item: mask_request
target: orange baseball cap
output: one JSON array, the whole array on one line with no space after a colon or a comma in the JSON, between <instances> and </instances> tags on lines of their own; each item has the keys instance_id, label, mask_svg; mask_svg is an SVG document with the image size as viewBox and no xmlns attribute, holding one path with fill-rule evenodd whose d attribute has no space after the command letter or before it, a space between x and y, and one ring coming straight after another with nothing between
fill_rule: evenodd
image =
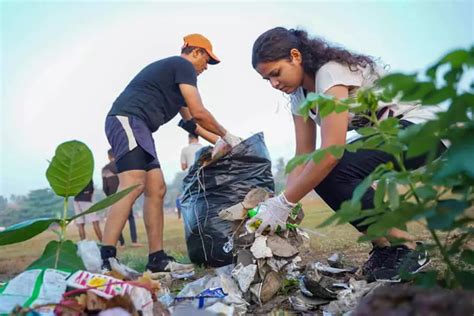
<instances>
[{"instance_id":1,"label":"orange baseball cap","mask_svg":"<svg viewBox=\"0 0 474 316\"><path fill-rule=\"evenodd\" d=\"M212 48L212 44L207 38L200 34L190 34L185 36L184 35L183 41L184 40L183 48L190 46L198 47L203 49L207 52L210 57L209 64L218 64L221 60L213 53Z\"/></svg>"}]
</instances>

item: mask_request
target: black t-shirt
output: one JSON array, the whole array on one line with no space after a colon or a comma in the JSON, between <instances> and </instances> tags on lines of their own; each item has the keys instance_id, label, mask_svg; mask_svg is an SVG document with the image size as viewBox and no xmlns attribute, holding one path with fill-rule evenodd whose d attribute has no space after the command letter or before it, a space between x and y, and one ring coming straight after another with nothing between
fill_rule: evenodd
<instances>
[{"instance_id":1,"label":"black t-shirt","mask_svg":"<svg viewBox=\"0 0 474 316\"><path fill-rule=\"evenodd\" d=\"M75 196L74 200L76 201L80 201L91 202L94 190L93 181L91 180L88 184L79 194Z\"/></svg>"},{"instance_id":2,"label":"black t-shirt","mask_svg":"<svg viewBox=\"0 0 474 316\"><path fill-rule=\"evenodd\" d=\"M112 195L110 194L116 193L119 185L119 180L115 163L115 161L111 161L110 163L103 167L102 172L103 190L106 195L107 196Z\"/></svg>"},{"instance_id":3,"label":"black t-shirt","mask_svg":"<svg viewBox=\"0 0 474 316\"><path fill-rule=\"evenodd\" d=\"M156 131L159 127L176 116L182 106L186 106L184 99L179 88L179 84L186 84L197 86L197 74L191 62L179 56L173 56L155 62L145 67L128 85L115 101L108 115L115 115L132 116L137 117L145 122L152 132Z\"/></svg>"}]
</instances>

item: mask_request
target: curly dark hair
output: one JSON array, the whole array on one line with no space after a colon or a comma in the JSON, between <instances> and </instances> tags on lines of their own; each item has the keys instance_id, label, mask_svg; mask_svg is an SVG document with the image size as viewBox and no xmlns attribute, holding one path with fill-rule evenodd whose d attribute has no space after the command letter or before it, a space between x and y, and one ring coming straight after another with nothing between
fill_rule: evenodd
<instances>
[{"instance_id":1,"label":"curly dark hair","mask_svg":"<svg viewBox=\"0 0 474 316\"><path fill-rule=\"evenodd\" d=\"M294 48L298 49L302 54L303 68L305 72L310 75L314 75L319 70L321 66L330 61L335 61L346 64L354 71L360 66L364 67L369 65L373 68L375 64L374 60L369 56L352 53L343 48L332 46L320 38L310 38L305 30L289 29L282 27L276 27L261 34L254 43L252 53L252 65L255 69L258 63L265 62L276 61L282 59L286 59L290 60L290 51Z\"/></svg>"}]
</instances>

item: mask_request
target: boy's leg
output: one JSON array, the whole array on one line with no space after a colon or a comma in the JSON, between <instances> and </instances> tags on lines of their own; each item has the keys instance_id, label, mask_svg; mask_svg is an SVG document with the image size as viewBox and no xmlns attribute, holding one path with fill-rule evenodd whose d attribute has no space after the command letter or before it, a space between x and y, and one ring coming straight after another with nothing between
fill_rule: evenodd
<instances>
[{"instance_id":1,"label":"boy's leg","mask_svg":"<svg viewBox=\"0 0 474 316\"><path fill-rule=\"evenodd\" d=\"M120 191L134 185L140 185L112 206L106 221L104 230L103 243L106 246L115 246L127 220L129 212L134 202L143 191L144 186L146 179L146 171L142 170L132 170L128 171L125 171L119 174L119 183L120 183L118 191Z\"/></svg>"},{"instance_id":2,"label":"boy's leg","mask_svg":"<svg viewBox=\"0 0 474 316\"><path fill-rule=\"evenodd\" d=\"M93 228L97 237L100 243L101 241L102 243L102 237L103 239L102 232L100 226L100 225L99 221L94 221L92 222Z\"/></svg>"},{"instance_id":3,"label":"boy's leg","mask_svg":"<svg viewBox=\"0 0 474 316\"><path fill-rule=\"evenodd\" d=\"M150 254L158 251L163 250L163 229L164 225L163 206L164 198L166 191L166 186L161 169L155 168L147 172L146 179L146 183L144 193L145 197L144 206L144 221L148 237L149 251Z\"/></svg>"},{"instance_id":4,"label":"boy's leg","mask_svg":"<svg viewBox=\"0 0 474 316\"><path fill-rule=\"evenodd\" d=\"M133 212L133 210L130 210L130 213L128 218L129 224L130 233L132 244L133 245L137 246L141 246L142 245L138 243L137 233L135 220Z\"/></svg>"},{"instance_id":5,"label":"boy's leg","mask_svg":"<svg viewBox=\"0 0 474 316\"><path fill-rule=\"evenodd\" d=\"M124 236L123 238L123 233L121 233L119 237L119 242L120 246L124 246L125 245Z\"/></svg>"},{"instance_id":6,"label":"boy's leg","mask_svg":"<svg viewBox=\"0 0 474 316\"><path fill-rule=\"evenodd\" d=\"M163 232L164 222L163 205L166 188L162 172L160 168L155 168L147 171L147 180L145 188L144 219L145 225L147 232L149 247L149 255L146 269L153 273L158 272L171 272L176 277L182 277L194 273L194 266L191 264L184 264L178 263L171 257L166 254L163 250Z\"/></svg>"},{"instance_id":7,"label":"boy's leg","mask_svg":"<svg viewBox=\"0 0 474 316\"><path fill-rule=\"evenodd\" d=\"M80 238L81 240L85 240L86 238L85 228L85 224L83 223L81 224L77 224L78 229Z\"/></svg>"}]
</instances>

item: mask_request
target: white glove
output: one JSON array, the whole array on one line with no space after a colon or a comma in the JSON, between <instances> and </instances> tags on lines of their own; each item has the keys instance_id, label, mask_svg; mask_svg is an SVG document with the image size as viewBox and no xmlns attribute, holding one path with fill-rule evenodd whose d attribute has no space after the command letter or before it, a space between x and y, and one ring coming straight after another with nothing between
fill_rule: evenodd
<instances>
[{"instance_id":1,"label":"white glove","mask_svg":"<svg viewBox=\"0 0 474 316\"><path fill-rule=\"evenodd\" d=\"M267 200L259 205L258 211L257 215L247 222L247 227L258 221L262 221L256 231L256 236L260 235L267 227L270 227L270 234L273 234L276 230L279 225L281 230L282 231L286 230L286 222L289 215L293 207L295 207L297 203L292 203L287 200L283 193L279 195L279 196L267 199Z\"/></svg>"},{"instance_id":2,"label":"white glove","mask_svg":"<svg viewBox=\"0 0 474 316\"><path fill-rule=\"evenodd\" d=\"M230 145L223 140L223 139L219 137L214 146L211 156L212 159L217 159L225 155L226 154L232 149Z\"/></svg>"},{"instance_id":3,"label":"white glove","mask_svg":"<svg viewBox=\"0 0 474 316\"><path fill-rule=\"evenodd\" d=\"M223 138L222 139L233 148L234 147L240 143L241 143L242 139L228 132L223 136Z\"/></svg>"}]
</instances>

